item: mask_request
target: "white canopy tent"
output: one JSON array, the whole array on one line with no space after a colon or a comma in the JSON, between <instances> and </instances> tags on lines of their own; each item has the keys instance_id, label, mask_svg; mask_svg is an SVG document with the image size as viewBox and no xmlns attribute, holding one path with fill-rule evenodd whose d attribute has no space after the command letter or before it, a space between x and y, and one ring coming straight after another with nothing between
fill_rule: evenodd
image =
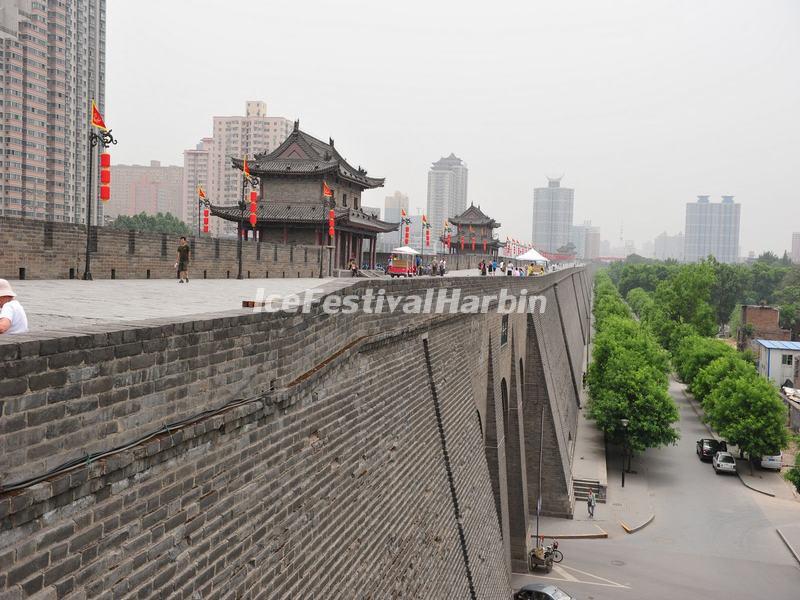
<instances>
[{"instance_id":1,"label":"white canopy tent","mask_svg":"<svg viewBox=\"0 0 800 600\"><path fill-rule=\"evenodd\" d=\"M546 264L550 262L548 259L543 256L537 251L532 248L524 253L514 258L519 261L527 261L537 263L541 263Z\"/></svg>"},{"instance_id":2,"label":"white canopy tent","mask_svg":"<svg viewBox=\"0 0 800 600\"><path fill-rule=\"evenodd\" d=\"M416 255L420 254L420 252L408 246L404 246L393 249L391 252L394 254L399 254Z\"/></svg>"}]
</instances>

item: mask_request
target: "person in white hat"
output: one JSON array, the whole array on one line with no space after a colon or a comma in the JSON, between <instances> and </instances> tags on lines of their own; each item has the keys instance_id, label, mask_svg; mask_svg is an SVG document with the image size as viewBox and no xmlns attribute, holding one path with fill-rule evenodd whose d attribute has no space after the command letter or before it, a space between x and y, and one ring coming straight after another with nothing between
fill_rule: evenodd
<instances>
[{"instance_id":1,"label":"person in white hat","mask_svg":"<svg viewBox=\"0 0 800 600\"><path fill-rule=\"evenodd\" d=\"M4 279L0 279L0 334L9 334L24 333L28 331L28 323L26 314L20 302L16 299L16 295L8 281Z\"/></svg>"}]
</instances>

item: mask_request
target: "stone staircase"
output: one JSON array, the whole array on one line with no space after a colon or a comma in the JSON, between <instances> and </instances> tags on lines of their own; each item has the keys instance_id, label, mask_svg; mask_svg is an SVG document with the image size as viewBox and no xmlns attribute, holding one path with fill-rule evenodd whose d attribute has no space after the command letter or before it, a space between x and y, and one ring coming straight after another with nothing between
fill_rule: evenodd
<instances>
[{"instance_id":1,"label":"stone staircase","mask_svg":"<svg viewBox=\"0 0 800 600\"><path fill-rule=\"evenodd\" d=\"M594 491L597 503L606 503L606 489L597 480L577 479L573 479L573 491L575 502L586 501L590 490Z\"/></svg>"}]
</instances>

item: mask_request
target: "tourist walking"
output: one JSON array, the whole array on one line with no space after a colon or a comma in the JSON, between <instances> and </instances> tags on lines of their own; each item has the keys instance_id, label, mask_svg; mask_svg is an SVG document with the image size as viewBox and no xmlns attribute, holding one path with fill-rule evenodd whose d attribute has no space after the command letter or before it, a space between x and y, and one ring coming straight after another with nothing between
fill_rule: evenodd
<instances>
[{"instance_id":1,"label":"tourist walking","mask_svg":"<svg viewBox=\"0 0 800 600\"><path fill-rule=\"evenodd\" d=\"M28 330L28 323L26 313L20 302L16 299L16 295L8 281L4 279L0 279L0 334L13 334L26 333Z\"/></svg>"},{"instance_id":2,"label":"tourist walking","mask_svg":"<svg viewBox=\"0 0 800 600\"><path fill-rule=\"evenodd\" d=\"M358 267L356 262L354 258L351 258L349 265L349 266L351 273L351 277L357 277L358 275Z\"/></svg>"},{"instance_id":3,"label":"tourist walking","mask_svg":"<svg viewBox=\"0 0 800 600\"><path fill-rule=\"evenodd\" d=\"M587 499L587 504L588 514L590 518L594 518L594 512L596 504L596 499L593 490L590 490Z\"/></svg>"},{"instance_id":4,"label":"tourist walking","mask_svg":"<svg viewBox=\"0 0 800 600\"><path fill-rule=\"evenodd\" d=\"M178 271L179 279L178 283L188 283L188 267L190 255L190 247L188 244L186 237L182 236L180 239L179 245L177 249L177 260L176 267Z\"/></svg>"}]
</instances>

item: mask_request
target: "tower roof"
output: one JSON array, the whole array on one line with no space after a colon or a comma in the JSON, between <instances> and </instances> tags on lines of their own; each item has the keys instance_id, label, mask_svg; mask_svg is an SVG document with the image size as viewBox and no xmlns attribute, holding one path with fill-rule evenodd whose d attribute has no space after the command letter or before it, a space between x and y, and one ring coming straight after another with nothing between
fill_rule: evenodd
<instances>
[{"instance_id":1,"label":"tower roof","mask_svg":"<svg viewBox=\"0 0 800 600\"><path fill-rule=\"evenodd\" d=\"M295 121L294 129L284 142L273 151L269 153L256 154L253 161L248 162L249 170L256 176L296 176L300 177L321 174L334 174L364 189L382 187L386 179L382 178L369 177L365 169L352 167L336 150L332 138L326 143L300 130L299 121ZM242 169L243 159L232 158L232 163L235 168Z\"/></svg>"},{"instance_id":2,"label":"tower roof","mask_svg":"<svg viewBox=\"0 0 800 600\"><path fill-rule=\"evenodd\" d=\"M488 225L494 228L499 227L501 223L498 223L480 210L482 209L471 204L469 208L459 215L449 218L450 222L456 225Z\"/></svg>"}]
</instances>

